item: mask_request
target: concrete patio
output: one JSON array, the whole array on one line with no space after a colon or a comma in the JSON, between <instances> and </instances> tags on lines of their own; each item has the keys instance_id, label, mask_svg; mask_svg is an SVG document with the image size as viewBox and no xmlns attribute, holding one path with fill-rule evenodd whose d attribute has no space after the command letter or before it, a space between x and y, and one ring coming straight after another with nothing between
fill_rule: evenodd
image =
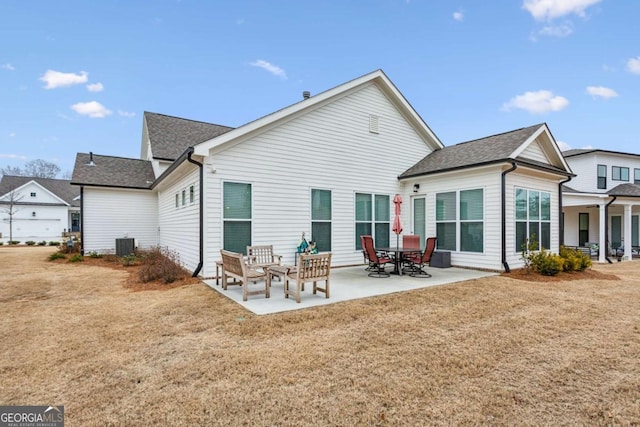
<instances>
[{"instance_id":1,"label":"concrete patio","mask_svg":"<svg viewBox=\"0 0 640 427\"><path fill-rule=\"evenodd\" d=\"M324 294L312 295L312 284L307 284L301 298L301 303L296 303L294 298L285 299L283 283L276 280L272 281L271 296L267 299L262 295L250 296L247 302L242 301L242 291L240 286L228 286L227 292L220 286L216 286L215 278L203 282L216 291L241 305L246 309L258 315L263 315L301 309L356 299L405 291L433 286L448 284L496 275L498 273L458 268L428 268L431 278L417 278L406 275L398 276L393 274L388 278L377 278L369 277L364 265L353 267L340 267L331 269L330 292L330 298L325 298Z\"/></svg>"}]
</instances>

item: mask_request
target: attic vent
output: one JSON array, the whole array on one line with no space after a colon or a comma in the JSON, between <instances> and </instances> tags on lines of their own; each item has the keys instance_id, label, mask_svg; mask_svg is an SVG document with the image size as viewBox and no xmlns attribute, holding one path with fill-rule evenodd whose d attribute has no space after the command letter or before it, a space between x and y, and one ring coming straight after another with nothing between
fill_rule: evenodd
<instances>
[{"instance_id":1,"label":"attic vent","mask_svg":"<svg viewBox=\"0 0 640 427\"><path fill-rule=\"evenodd\" d=\"M379 117L375 115L370 115L369 118L369 131L372 133L378 134L379 132Z\"/></svg>"}]
</instances>

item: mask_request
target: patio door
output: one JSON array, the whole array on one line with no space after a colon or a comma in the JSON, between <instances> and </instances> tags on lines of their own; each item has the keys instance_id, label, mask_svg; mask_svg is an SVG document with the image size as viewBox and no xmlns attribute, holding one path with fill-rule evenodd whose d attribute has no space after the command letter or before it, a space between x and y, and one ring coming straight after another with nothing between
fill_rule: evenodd
<instances>
[{"instance_id":1,"label":"patio door","mask_svg":"<svg viewBox=\"0 0 640 427\"><path fill-rule=\"evenodd\" d=\"M632 218L632 246L640 246L639 241L639 216L637 215L633 215Z\"/></svg>"},{"instance_id":2,"label":"patio door","mask_svg":"<svg viewBox=\"0 0 640 427\"><path fill-rule=\"evenodd\" d=\"M618 248L622 245L622 216L611 216L611 247L614 252Z\"/></svg>"},{"instance_id":3,"label":"patio door","mask_svg":"<svg viewBox=\"0 0 640 427\"><path fill-rule=\"evenodd\" d=\"M420 245L423 250L426 238L426 198L423 196L414 196L411 200L411 215L412 220L411 224L412 234L420 236Z\"/></svg>"}]
</instances>

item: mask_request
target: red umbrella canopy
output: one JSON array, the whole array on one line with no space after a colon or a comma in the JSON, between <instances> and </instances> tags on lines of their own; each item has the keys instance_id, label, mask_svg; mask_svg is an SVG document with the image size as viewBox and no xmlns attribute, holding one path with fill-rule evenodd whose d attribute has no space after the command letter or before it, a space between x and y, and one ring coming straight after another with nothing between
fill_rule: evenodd
<instances>
[{"instance_id":1,"label":"red umbrella canopy","mask_svg":"<svg viewBox=\"0 0 640 427\"><path fill-rule=\"evenodd\" d=\"M400 217L401 211L402 197L397 193L393 199L393 202L395 206L395 216L392 231L397 235L401 234L403 230Z\"/></svg>"}]
</instances>

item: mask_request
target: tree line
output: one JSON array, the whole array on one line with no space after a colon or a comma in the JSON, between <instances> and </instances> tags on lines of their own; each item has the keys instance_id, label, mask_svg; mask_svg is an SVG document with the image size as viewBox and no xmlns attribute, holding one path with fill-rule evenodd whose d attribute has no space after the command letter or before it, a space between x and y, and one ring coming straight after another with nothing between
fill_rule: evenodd
<instances>
[{"instance_id":1,"label":"tree line","mask_svg":"<svg viewBox=\"0 0 640 427\"><path fill-rule=\"evenodd\" d=\"M23 167L15 166L7 166L0 168L0 176L8 175L15 176L23 176L43 178L55 178L61 174L61 169L57 164L40 159L36 159L25 163ZM71 173L66 171L62 176L63 179L70 179Z\"/></svg>"}]
</instances>

